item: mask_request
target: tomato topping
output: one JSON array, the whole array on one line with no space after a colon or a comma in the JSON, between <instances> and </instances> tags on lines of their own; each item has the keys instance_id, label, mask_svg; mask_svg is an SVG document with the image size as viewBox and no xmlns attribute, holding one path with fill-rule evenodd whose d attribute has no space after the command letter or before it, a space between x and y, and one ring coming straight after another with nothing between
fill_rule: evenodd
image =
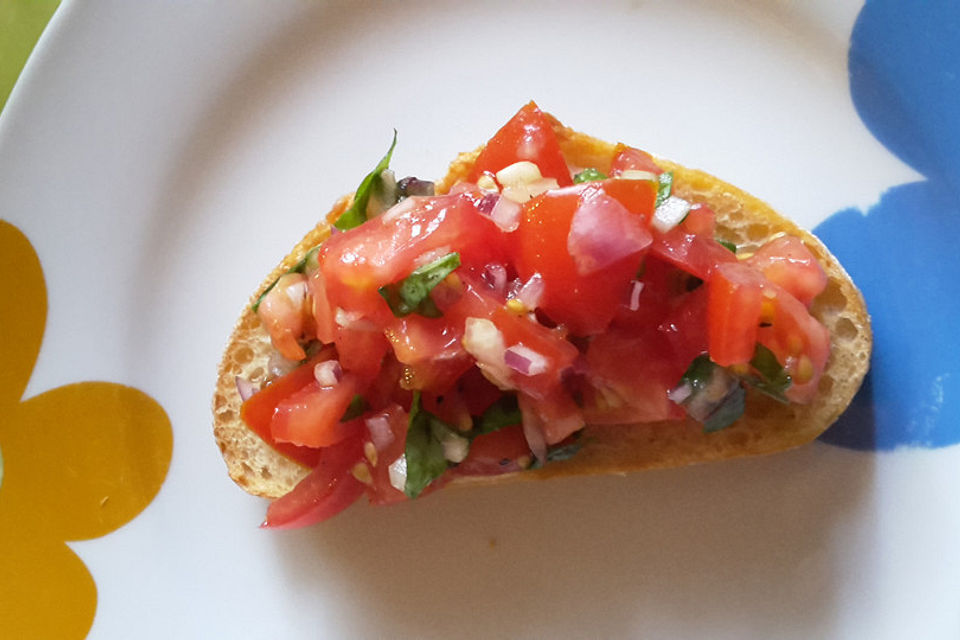
<instances>
[{"instance_id":1,"label":"tomato topping","mask_svg":"<svg viewBox=\"0 0 960 640\"><path fill-rule=\"evenodd\" d=\"M703 236L709 238L713 238L716 232L715 214L710 208L705 205L699 204L694 204L681 224L681 226L686 232Z\"/></svg>"},{"instance_id":2,"label":"tomato topping","mask_svg":"<svg viewBox=\"0 0 960 640\"><path fill-rule=\"evenodd\" d=\"M815 297L823 291L827 284L827 276L808 248L804 245L802 240L793 236L780 236L760 248L747 262L764 274L767 279L785 289L805 305L809 307Z\"/></svg>"},{"instance_id":3,"label":"tomato topping","mask_svg":"<svg viewBox=\"0 0 960 640\"><path fill-rule=\"evenodd\" d=\"M378 215L327 239L303 272L285 274L260 304L260 317L280 353L301 358L319 343L334 344L245 401L241 409L242 420L279 451L314 470L292 492L271 505L264 527L285 528L321 521L347 507L364 491L374 505L406 500L405 483L409 474L411 495L427 495L455 476L490 475L526 469L533 457L546 462L550 446L569 444L586 424L617 426L694 418L710 430L731 424L741 414L747 384L798 403L812 401L829 355L829 334L807 309L828 280L802 239L786 236L775 239L744 260L718 242L716 215L708 206L675 198L657 212L658 189L667 194L670 184L657 163L644 151L618 144L605 179L600 168L573 186L553 121L530 102L492 137L464 181L442 196L415 196L430 189L397 190L404 198ZM537 164L542 181L527 163L501 175L502 194L486 176L523 160ZM335 354L340 364L314 373L315 364Z\"/></svg>"},{"instance_id":4,"label":"tomato topping","mask_svg":"<svg viewBox=\"0 0 960 640\"><path fill-rule=\"evenodd\" d=\"M708 283L708 299L707 304L709 353L711 360L722 366L726 366L749 362L754 353L757 337L757 330L761 315L763 278L757 272L745 265L737 263L719 264Z\"/></svg>"},{"instance_id":5,"label":"tomato topping","mask_svg":"<svg viewBox=\"0 0 960 640\"><path fill-rule=\"evenodd\" d=\"M467 179L470 182L476 182L480 175L487 173L494 173L514 163L521 161L530 161L538 166L543 177L556 179L561 187L572 184L570 173L562 154L552 123L533 101L526 105L490 139L478 157Z\"/></svg>"},{"instance_id":6,"label":"tomato topping","mask_svg":"<svg viewBox=\"0 0 960 640\"><path fill-rule=\"evenodd\" d=\"M245 401L241 406L241 419L259 436L280 453L304 465L312 467L316 464L320 450L279 442L272 436L271 423L278 406L293 394L314 381L313 367L318 363L333 357L333 349L325 349L301 366L289 373L274 380L268 385Z\"/></svg>"},{"instance_id":7,"label":"tomato topping","mask_svg":"<svg viewBox=\"0 0 960 640\"><path fill-rule=\"evenodd\" d=\"M676 385L689 363L680 361L673 352L665 336L655 329L629 332L613 329L592 339L586 354L589 375L595 390L585 403L583 414L589 424L626 424L683 418L683 411L668 399L666 393Z\"/></svg>"},{"instance_id":8,"label":"tomato topping","mask_svg":"<svg viewBox=\"0 0 960 640\"><path fill-rule=\"evenodd\" d=\"M655 236L651 249L651 253L703 280L707 280L714 268L718 265L726 263L737 263L737 258L733 253L718 243L711 237L689 232L682 223L664 234L659 234Z\"/></svg>"},{"instance_id":9,"label":"tomato topping","mask_svg":"<svg viewBox=\"0 0 960 640\"><path fill-rule=\"evenodd\" d=\"M290 529L318 523L338 514L356 501L364 492L364 485L351 474L352 467L362 459L362 440L358 431L354 437L323 449L313 470L290 492L270 504L262 527L274 529Z\"/></svg>"},{"instance_id":10,"label":"tomato topping","mask_svg":"<svg viewBox=\"0 0 960 640\"><path fill-rule=\"evenodd\" d=\"M647 171L658 175L664 171L656 164L651 155L643 151L625 145L621 143L615 148L615 155L611 165L610 172L610 176L619 176L623 171L632 170Z\"/></svg>"},{"instance_id":11,"label":"tomato topping","mask_svg":"<svg viewBox=\"0 0 960 640\"><path fill-rule=\"evenodd\" d=\"M271 423L271 433L275 441L311 447L325 447L337 443L355 433L358 428L357 422L340 422L354 396L359 392L359 382L355 375L346 374L339 383L331 387L322 387L315 380L290 395L277 405Z\"/></svg>"},{"instance_id":12,"label":"tomato topping","mask_svg":"<svg viewBox=\"0 0 960 640\"><path fill-rule=\"evenodd\" d=\"M637 248L647 232L642 215L631 225L618 200L604 197L606 187L587 184L572 188L548 192L532 200L524 206L519 228L514 234L516 268L521 278L526 279L538 272L546 283L540 307L553 321L566 325L574 335L592 335L603 331L624 301L629 283L639 268L645 249ZM572 223L584 204L584 197L591 202L596 225L602 225L604 212L610 212L619 221L613 228L628 229L633 233L635 250L609 264L584 275L569 250ZM609 181L630 183L631 194L645 194L646 213L652 212L655 193L652 184L647 181Z\"/></svg>"},{"instance_id":13,"label":"tomato topping","mask_svg":"<svg viewBox=\"0 0 960 640\"><path fill-rule=\"evenodd\" d=\"M335 310L331 307L327 293L325 278L321 269L316 269L308 278L308 286L312 302L312 309L316 336L319 341L325 344L330 344L335 341L337 333L337 326L335 322Z\"/></svg>"},{"instance_id":14,"label":"tomato topping","mask_svg":"<svg viewBox=\"0 0 960 640\"><path fill-rule=\"evenodd\" d=\"M518 471L525 467L521 462L529 462L531 454L521 426L515 425L502 428L494 432L476 437L471 444L468 456L455 470L456 475L471 476L486 476Z\"/></svg>"},{"instance_id":15,"label":"tomato topping","mask_svg":"<svg viewBox=\"0 0 960 640\"><path fill-rule=\"evenodd\" d=\"M354 329L343 327L338 327L336 339L336 346L340 363L345 370L354 373L364 381L370 381L378 376L383 358L389 349L389 344L382 331L374 329Z\"/></svg>"},{"instance_id":16,"label":"tomato topping","mask_svg":"<svg viewBox=\"0 0 960 640\"><path fill-rule=\"evenodd\" d=\"M503 245L502 232L489 218L478 212L472 199L464 194L446 196L409 198L387 213L346 232L333 235L323 245L320 258L331 305L364 316L380 326L387 323L393 314L378 291L380 287L402 280L419 266L454 250L460 255L461 264L481 266L501 258L498 248Z\"/></svg>"},{"instance_id":17,"label":"tomato topping","mask_svg":"<svg viewBox=\"0 0 960 640\"><path fill-rule=\"evenodd\" d=\"M366 463L370 470L371 480L366 491L371 504L388 504L406 500L406 496L402 490L398 489L391 483L390 468L404 453L408 421L408 415L399 405L393 404L382 411L367 418L368 433L365 439L376 452L373 456L365 455Z\"/></svg>"},{"instance_id":18,"label":"tomato topping","mask_svg":"<svg viewBox=\"0 0 960 640\"><path fill-rule=\"evenodd\" d=\"M765 290L773 295L764 295L764 306L761 319L763 323L758 331L758 341L770 349L791 376L792 384L785 394L792 402L809 402L816 394L819 381L829 356L829 333L826 328L810 315L806 307L786 290L775 285L767 284Z\"/></svg>"}]
</instances>

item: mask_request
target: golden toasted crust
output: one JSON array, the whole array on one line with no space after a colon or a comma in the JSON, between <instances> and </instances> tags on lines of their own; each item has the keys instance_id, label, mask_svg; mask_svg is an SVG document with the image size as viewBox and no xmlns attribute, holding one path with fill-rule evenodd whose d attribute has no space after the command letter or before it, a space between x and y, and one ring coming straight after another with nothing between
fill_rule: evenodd
<instances>
[{"instance_id":1,"label":"golden toasted crust","mask_svg":"<svg viewBox=\"0 0 960 640\"><path fill-rule=\"evenodd\" d=\"M492 484L518 480L589 474L616 474L645 469L670 467L785 450L813 440L838 418L850 403L868 368L872 339L869 318L862 296L837 260L816 237L774 212L769 206L737 188L700 171L686 168L658 158L659 165L674 172L674 193L686 199L707 204L716 212L718 236L750 252L778 234L800 236L828 274L828 287L815 301L811 313L827 327L831 336L831 354L814 401L807 405L784 405L749 390L745 415L728 429L708 434L695 421L585 428L580 453L566 461L552 463L539 470L482 478L458 478L456 484ZM239 417L240 400L234 380L237 375L256 381L263 379L271 349L269 339L248 305L230 340L220 369L214 404L214 431L232 478L249 493L276 498L290 490L308 470L272 450L245 426ZM553 120L563 153L571 165L609 170L616 146L568 129ZM320 223L266 279L251 301L280 275L329 234L328 224ZM450 166L447 176L436 184L441 194L468 175L480 149L461 154ZM327 219L332 221L348 205L348 198L341 199Z\"/></svg>"}]
</instances>

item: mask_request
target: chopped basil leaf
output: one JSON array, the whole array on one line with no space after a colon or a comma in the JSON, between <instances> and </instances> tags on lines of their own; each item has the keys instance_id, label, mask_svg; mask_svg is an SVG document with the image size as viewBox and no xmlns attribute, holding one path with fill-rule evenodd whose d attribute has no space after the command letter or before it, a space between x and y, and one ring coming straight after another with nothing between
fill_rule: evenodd
<instances>
[{"instance_id":1,"label":"chopped basil leaf","mask_svg":"<svg viewBox=\"0 0 960 640\"><path fill-rule=\"evenodd\" d=\"M576 184L607 179L607 175L595 168L587 168L576 174L573 179L573 183Z\"/></svg>"},{"instance_id":2,"label":"chopped basil leaf","mask_svg":"<svg viewBox=\"0 0 960 640\"><path fill-rule=\"evenodd\" d=\"M690 395L680 403L690 416L704 425L704 430L708 432L716 431L730 425L742 416L745 406L745 391L737 378L725 369L711 361L706 353L695 358L682 378L680 385L689 385Z\"/></svg>"},{"instance_id":3,"label":"chopped basil leaf","mask_svg":"<svg viewBox=\"0 0 960 640\"><path fill-rule=\"evenodd\" d=\"M672 194L673 178L673 172L667 171L658 175L658 189L655 204L657 208Z\"/></svg>"},{"instance_id":4,"label":"chopped basil leaf","mask_svg":"<svg viewBox=\"0 0 960 640\"><path fill-rule=\"evenodd\" d=\"M422 409L420 392L414 392L409 419L405 450L407 473L404 489L404 493L411 499L415 498L432 482L447 470L449 463L444 454L443 440L451 434L458 434L454 429L432 414Z\"/></svg>"},{"instance_id":5,"label":"chopped basil leaf","mask_svg":"<svg viewBox=\"0 0 960 640\"><path fill-rule=\"evenodd\" d=\"M753 372L749 375L743 377L744 381L763 393L786 404L788 400L785 395L786 390L791 386L792 380L771 350L757 342L754 355L750 362Z\"/></svg>"},{"instance_id":6,"label":"chopped basil leaf","mask_svg":"<svg viewBox=\"0 0 960 640\"><path fill-rule=\"evenodd\" d=\"M363 396L359 394L355 394L339 422L347 422L361 416L368 409L369 405Z\"/></svg>"},{"instance_id":7,"label":"chopped basil leaf","mask_svg":"<svg viewBox=\"0 0 960 640\"><path fill-rule=\"evenodd\" d=\"M582 446L582 443L577 439L573 441L565 444L559 444L548 449L547 456L547 462L551 462L567 460L571 458L578 453Z\"/></svg>"},{"instance_id":8,"label":"chopped basil leaf","mask_svg":"<svg viewBox=\"0 0 960 640\"><path fill-rule=\"evenodd\" d=\"M582 443L580 440L581 432L577 432L565 441L551 446L547 449L546 462L557 462L567 460L571 458L579 452L582 447ZM540 469L544 466L545 462L538 459L534 458L528 468L530 470Z\"/></svg>"},{"instance_id":9,"label":"chopped basil leaf","mask_svg":"<svg viewBox=\"0 0 960 640\"><path fill-rule=\"evenodd\" d=\"M356 190L353 202L349 208L344 211L334 224L339 229L345 231L358 226L367 220L367 206L371 196L375 189L382 189L381 182L382 182L381 173L388 169L397 140L397 133L394 129L393 140L387 152L376 166L373 171L366 175Z\"/></svg>"},{"instance_id":10,"label":"chopped basil leaf","mask_svg":"<svg viewBox=\"0 0 960 640\"><path fill-rule=\"evenodd\" d=\"M733 388L731 392L725 396L722 402L710 415L703 423L705 432L713 432L725 428L737 420L743 415L745 408L745 391L742 386L738 385Z\"/></svg>"},{"instance_id":11,"label":"chopped basil leaf","mask_svg":"<svg viewBox=\"0 0 960 640\"><path fill-rule=\"evenodd\" d=\"M307 251L303 258L282 275L287 275L293 273L305 273L308 267L312 269L318 267L317 256L320 248L320 244ZM274 282L269 285L257 299L252 306L253 313L256 313L260 305L265 297L276 285L280 278L277 278Z\"/></svg>"},{"instance_id":12,"label":"chopped basil leaf","mask_svg":"<svg viewBox=\"0 0 960 640\"><path fill-rule=\"evenodd\" d=\"M734 243L718 239L717 242L722 246L726 248L730 251L735 254L737 253L737 245Z\"/></svg>"},{"instance_id":13,"label":"chopped basil leaf","mask_svg":"<svg viewBox=\"0 0 960 640\"><path fill-rule=\"evenodd\" d=\"M400 282L381 287L377 290L387 302L391 310L396 317L403 317L415 312L427 317L438 317L442 315L430 297L430 291L460 265L460 257L458 253L454 252L442 257L413 271L410 275Z\"/></svg>"},{"instance_id":14,"label":"chopped basil leaf","mask_svg":"<svg viewBox=\"0 0 960 640\"><path fill-rule=\"evenodd\" d=\"M478 417L474 418L473 436L491 433L507 426L522 424L522 414L519 408L516 394L506 394L501 397Z\"/></svg>"}]
</instances>

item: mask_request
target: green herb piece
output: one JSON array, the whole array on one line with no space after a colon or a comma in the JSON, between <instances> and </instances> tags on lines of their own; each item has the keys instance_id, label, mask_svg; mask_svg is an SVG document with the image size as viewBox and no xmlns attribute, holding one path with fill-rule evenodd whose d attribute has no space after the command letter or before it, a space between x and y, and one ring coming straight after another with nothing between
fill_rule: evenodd
<instances>
[{"instance_id":1,"label":"green herb piece","mask_svg":"<svg viewBox=\"0 0 960 640\"><path fill-rule=\"evenodd\" d=\"M430 297L430 293L434 287L460 266L460 257L458 253L453 252L417 269L400 282L381 287L377 290L387 302L391 310L396 317L403 317L415 312L427 317L441 317L441 313Z\"/></svg>"},{"instance_id":2,"label":"green herb piece","mask_svg":"<svg viewBox=\"0 0 960 640\"><path fill-rule=\"evenodd\" d=\"M655 206L659 207L672 193L673 179L673 172L667 171L658 175L658 187Z\"/></svg>"},{"instance_id":3,"label":"green herb piece","mask_svg":"<svg viewBox=\"0 0 960 640\"><path fill-rule=\"evenodd\" d=\"M320 244L307 251L303 258L282 275L288 275L294 273L305 273L308 268L313 269L319 267L317 258L320 247ZM280 278L277 278L274 282L270 284L258 298L252 306L253 311L255 314L266 295L276 286Z\"/></svg>"},{"instance_id":4,"label":"green herb piece","mask_svg":"<svg viewBox=\"0 0 960 640\"><path fill-rule=\"evenodd\" d=\"M691 394L681 404L690 416L702 423L705 431L712 432L725 428L741 417L745 408L745 391L735 376L710 360L708 354L702 354L693 361L681 380L681 385L686 384L691 387Z\"/></svg>"},{"instance_id":5,"label":"green herb piece","mask_svg":"<svg viewBox=\"0 0 960 640\"><path fill-rule=\"evenodd\" d=\"M505 394L483 412L481 416L474 418L474 427L472 431L473 436L491 433L508 426L522 424L522 412L520 411L516 394Z\"/></svg>"},{"instance_id":6,"label":"green herb piece","mask_svg":"<svg viewBox=\"0 0 960 640\"><path fill-rule=\"evenodd\" d=\"M345 231L358 226L367 220L367 205L375 189L383 189L381 173L388 169L397 140L397 133L394 129L393 140L387 152L376 166L373 171L366 175L356 190L353 202L349 208L344 211L334 224L338 229Z\"/></svg>"},{"instance_id":7,"label":"green herb piece","mask_svg":"<svg viewBox=\"0 0 960 640\"><path fill-rule=\"evenodd\" d=\"M363 396L359 394L355 394L339 422L348 422L359 417L368 410L369 405Z\"/></svg>"},{"instance_id":8,"label":"green herb piece","mask_svg":"<svg viewBox=\"0 0 960 640\"><path fill-rule=\"evenodd\" d=\"M771 350L757 342L754 355L750 362L752 370L751 374L742 377L744 381L763 393L783 403L789 402L785 395L786 390L791 386L792 380Z\"/></svg>"},{"instance_id":9,"label":"green herb piece","mask_svg":"<svg viewBox=\"0 0 960 640\"><path fill-rule=\"evenodd\" d=\"M718 239L717 242L722 246L726 248L730 251L735 254L737 253L737 245L734 243Z\"/></svg>"},{"instance_id":10,"label":"green herb piece","mask_svg":"<svg viewBox=\"0 0 960 640\"><path fill-rule=\"evenodd\" d=\"M548 449L547 456L547 462L554 462L568 460L578 453L582 445L578 438L573 441L565 444L559 444Z\"/></svg>"},{"instance_id":11,"label":"green herb piece","mask_svg":"<svg viewBox=\"0 0 960 640\"><path fill-rule=\"evenodd\" d=\"M453 428L432 414L422 409L420 392L414 392L411 408L405 448L407 471L404 492L411 499L416 498L432 482L447 470L449 463L444 454L443 441L453 435L458 435Z\"/></svg>"},{"instance_id":12,"label":"green herb piece","mask_svg":"<svg viewBox=\"0 0 960 640\"><path fill-rule=\"evenodd\" d=\"M742 386L738 385L724 398L721 404L717 407L703 423L705 432L712 432L720 430L730 425L740 418L743 414L745 409L745 391Z\"/></svg>"},{"instance_id":13,"label":"green herb piece","mask_svg":"<svg viewBox=\"0 0 960 640\"><path fill-rule=\"evenodd\" d=\"M579 184L587 182L597 181L607 179L607 175L595 168L588 168L581 171L574 176L573 181L574 184Z\"/></svg>"}]
</instances>

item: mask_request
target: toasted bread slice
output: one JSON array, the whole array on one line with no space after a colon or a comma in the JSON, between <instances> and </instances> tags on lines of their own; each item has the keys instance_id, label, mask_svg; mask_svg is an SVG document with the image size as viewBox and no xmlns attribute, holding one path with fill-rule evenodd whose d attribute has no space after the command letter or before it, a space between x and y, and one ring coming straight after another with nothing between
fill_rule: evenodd
<instances>
[{"instance_id":1,"label":"toasted bread slice","mask_svg":"<svg viewBox=\"0 0 960 640\"><path fill-rule=\"evenodd\" d=\"M839 262L816 237L773 211L768 205L737 188L701 171L689 169L658 158L658 165L674 172L673 193L687 200L704 203L716 211L717 235L749 252L779 234L797 235L816 257L828 276L827 289L815 299L811 313L828 328L831 338L831 354L813 403L784 405L750 389L745 415L722 431L707 433L695 421L595 427L585 427L581 450L569 460L551 463L538 470L475 478L457 478L456 484L493 484L516 480L587 474L620 474L644 469L672 467L717 460L782 451L811 441L835 421L850 403L868 369L872 339L870 322L863 298ZM282 496L307 474L308 469L274 451L240 420L241 401L235 381L238 376L258 383L265 378L272 348L269 337L248 303L232 335L220 366L213 404L215 436L233 480L251 494L272 498ZM608 170L615 154L615 146L570 129L553 120L564 156L570 165ZM267 277L250 300L251 304L269 285L329 235L329 225L349 204L351 195L338 201L326 220L317 225ZM479 153L480 149L459 155L437 186L437 193L444 193L468 174Z\"/></svg>"}]
</instances>

